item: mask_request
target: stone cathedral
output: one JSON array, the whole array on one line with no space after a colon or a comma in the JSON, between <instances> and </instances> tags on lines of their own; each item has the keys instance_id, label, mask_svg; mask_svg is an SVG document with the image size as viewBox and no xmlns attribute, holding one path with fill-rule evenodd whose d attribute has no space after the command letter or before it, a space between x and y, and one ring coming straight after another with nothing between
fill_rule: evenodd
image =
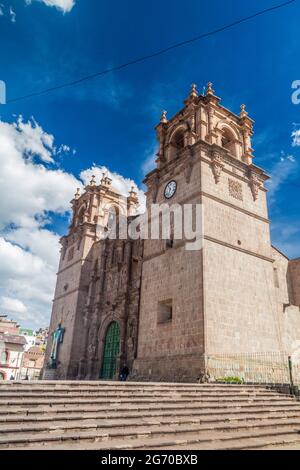
<instances>
[{"instance_id":1,"label":"stone cathedral","mask_svg":"<svg viewBox=\"0 0 300 470\"><path fill-rule=\"evenodd\" d=\"M288 352L300 338L300 258L291 261L271 244L265 182L269 176L254 163L251 143L253 124L243 104L239 116L222 106L210 82L204 94L199 95L194 84L180 112L168 120L164 111L156 130L159 147L155 168L145 177L147 204L201 204L203 208L203 246L199 251L187 251L181 239L111 239L105 236L117 216L135 220L139 201L133 188L126 198L119 194L107 176L98 181L93 177L81 195L78 191L72 201L73 218L67 235L60 240L62 246L46 358L48 365L53 350L57 351L56 363L44 369L44 378L70 379L117 379L121 368L126 364L132 380L196 381L204 372L208 355ZM55 331L64 331L60 344L54 346Z\"/></svg>"}]
</instances>

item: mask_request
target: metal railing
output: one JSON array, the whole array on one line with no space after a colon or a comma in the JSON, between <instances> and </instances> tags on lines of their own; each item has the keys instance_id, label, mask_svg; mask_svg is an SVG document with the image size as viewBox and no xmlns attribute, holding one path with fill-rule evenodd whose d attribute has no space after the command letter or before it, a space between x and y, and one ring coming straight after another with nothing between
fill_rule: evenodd
<instances>
[{"instance_id":1,"label":"metal railing","mask_svg":"<svg viewBox=\"0 0 300 470\"><path fill-rule=\"evenodd\" d=\"M264 352L262 353L219 354L210 354L206 355L206 375L210 381L234 381L255 384L261 384L286 385L300 387L300 363L284 352Z\"/></svg>"}]
</instances>

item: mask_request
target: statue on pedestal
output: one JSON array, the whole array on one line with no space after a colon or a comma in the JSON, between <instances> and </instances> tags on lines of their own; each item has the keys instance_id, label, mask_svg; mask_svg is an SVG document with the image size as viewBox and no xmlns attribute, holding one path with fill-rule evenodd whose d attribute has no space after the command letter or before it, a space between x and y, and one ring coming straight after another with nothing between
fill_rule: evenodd
<instances>
[{"instance_id":1,"label":"statue on pedestal","mask_svg":"<svg viewBox=\"0 0 300 470\"><path fill-rule=\"evenodd\" d=\"M59 323L58 327L53 331L51 335L52 337L52 345L49 364L50 368L56 369L57 367L57 363L59 346L63 341L64 334L65 330L66 329L61 326L61 323Z\"/></svg>"}]
</instances>

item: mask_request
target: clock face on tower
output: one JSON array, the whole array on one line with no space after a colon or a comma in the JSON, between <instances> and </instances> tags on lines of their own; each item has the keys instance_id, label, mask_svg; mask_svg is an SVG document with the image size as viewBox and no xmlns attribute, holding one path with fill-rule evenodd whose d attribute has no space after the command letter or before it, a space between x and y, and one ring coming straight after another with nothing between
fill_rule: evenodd
<instances>
[{"instance_id":1,"label":"clock face on tower","mask_svg":"<svg viewBox=\"0 0 300 470\"><path fill-rule=\"evenodd\" d=\"M165 198L169 199L172 198L175 193L177 188L177 184L176 181L173 180L168 183L167 184L165 188L164 193Z\"/></svg>"}]
</instances>

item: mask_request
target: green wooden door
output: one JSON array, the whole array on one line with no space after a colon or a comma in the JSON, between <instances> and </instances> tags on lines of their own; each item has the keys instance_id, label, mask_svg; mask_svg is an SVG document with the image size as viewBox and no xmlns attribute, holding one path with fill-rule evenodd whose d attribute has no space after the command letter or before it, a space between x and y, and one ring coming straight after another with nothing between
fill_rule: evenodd
<instances>
[{"instance_id":1,"label":"green wooden door","mask_svg":"<svg viewBox=\"0 0 300 470\"><path fill-rule=\"evenodd\" d=\"M101 373L101 378L112 379L116 372L116 366L117 358L119 353L120 339L120 329L118 323L112 322L108 327L105 338L103 358Z\"/></svg>"}]
</instances>

